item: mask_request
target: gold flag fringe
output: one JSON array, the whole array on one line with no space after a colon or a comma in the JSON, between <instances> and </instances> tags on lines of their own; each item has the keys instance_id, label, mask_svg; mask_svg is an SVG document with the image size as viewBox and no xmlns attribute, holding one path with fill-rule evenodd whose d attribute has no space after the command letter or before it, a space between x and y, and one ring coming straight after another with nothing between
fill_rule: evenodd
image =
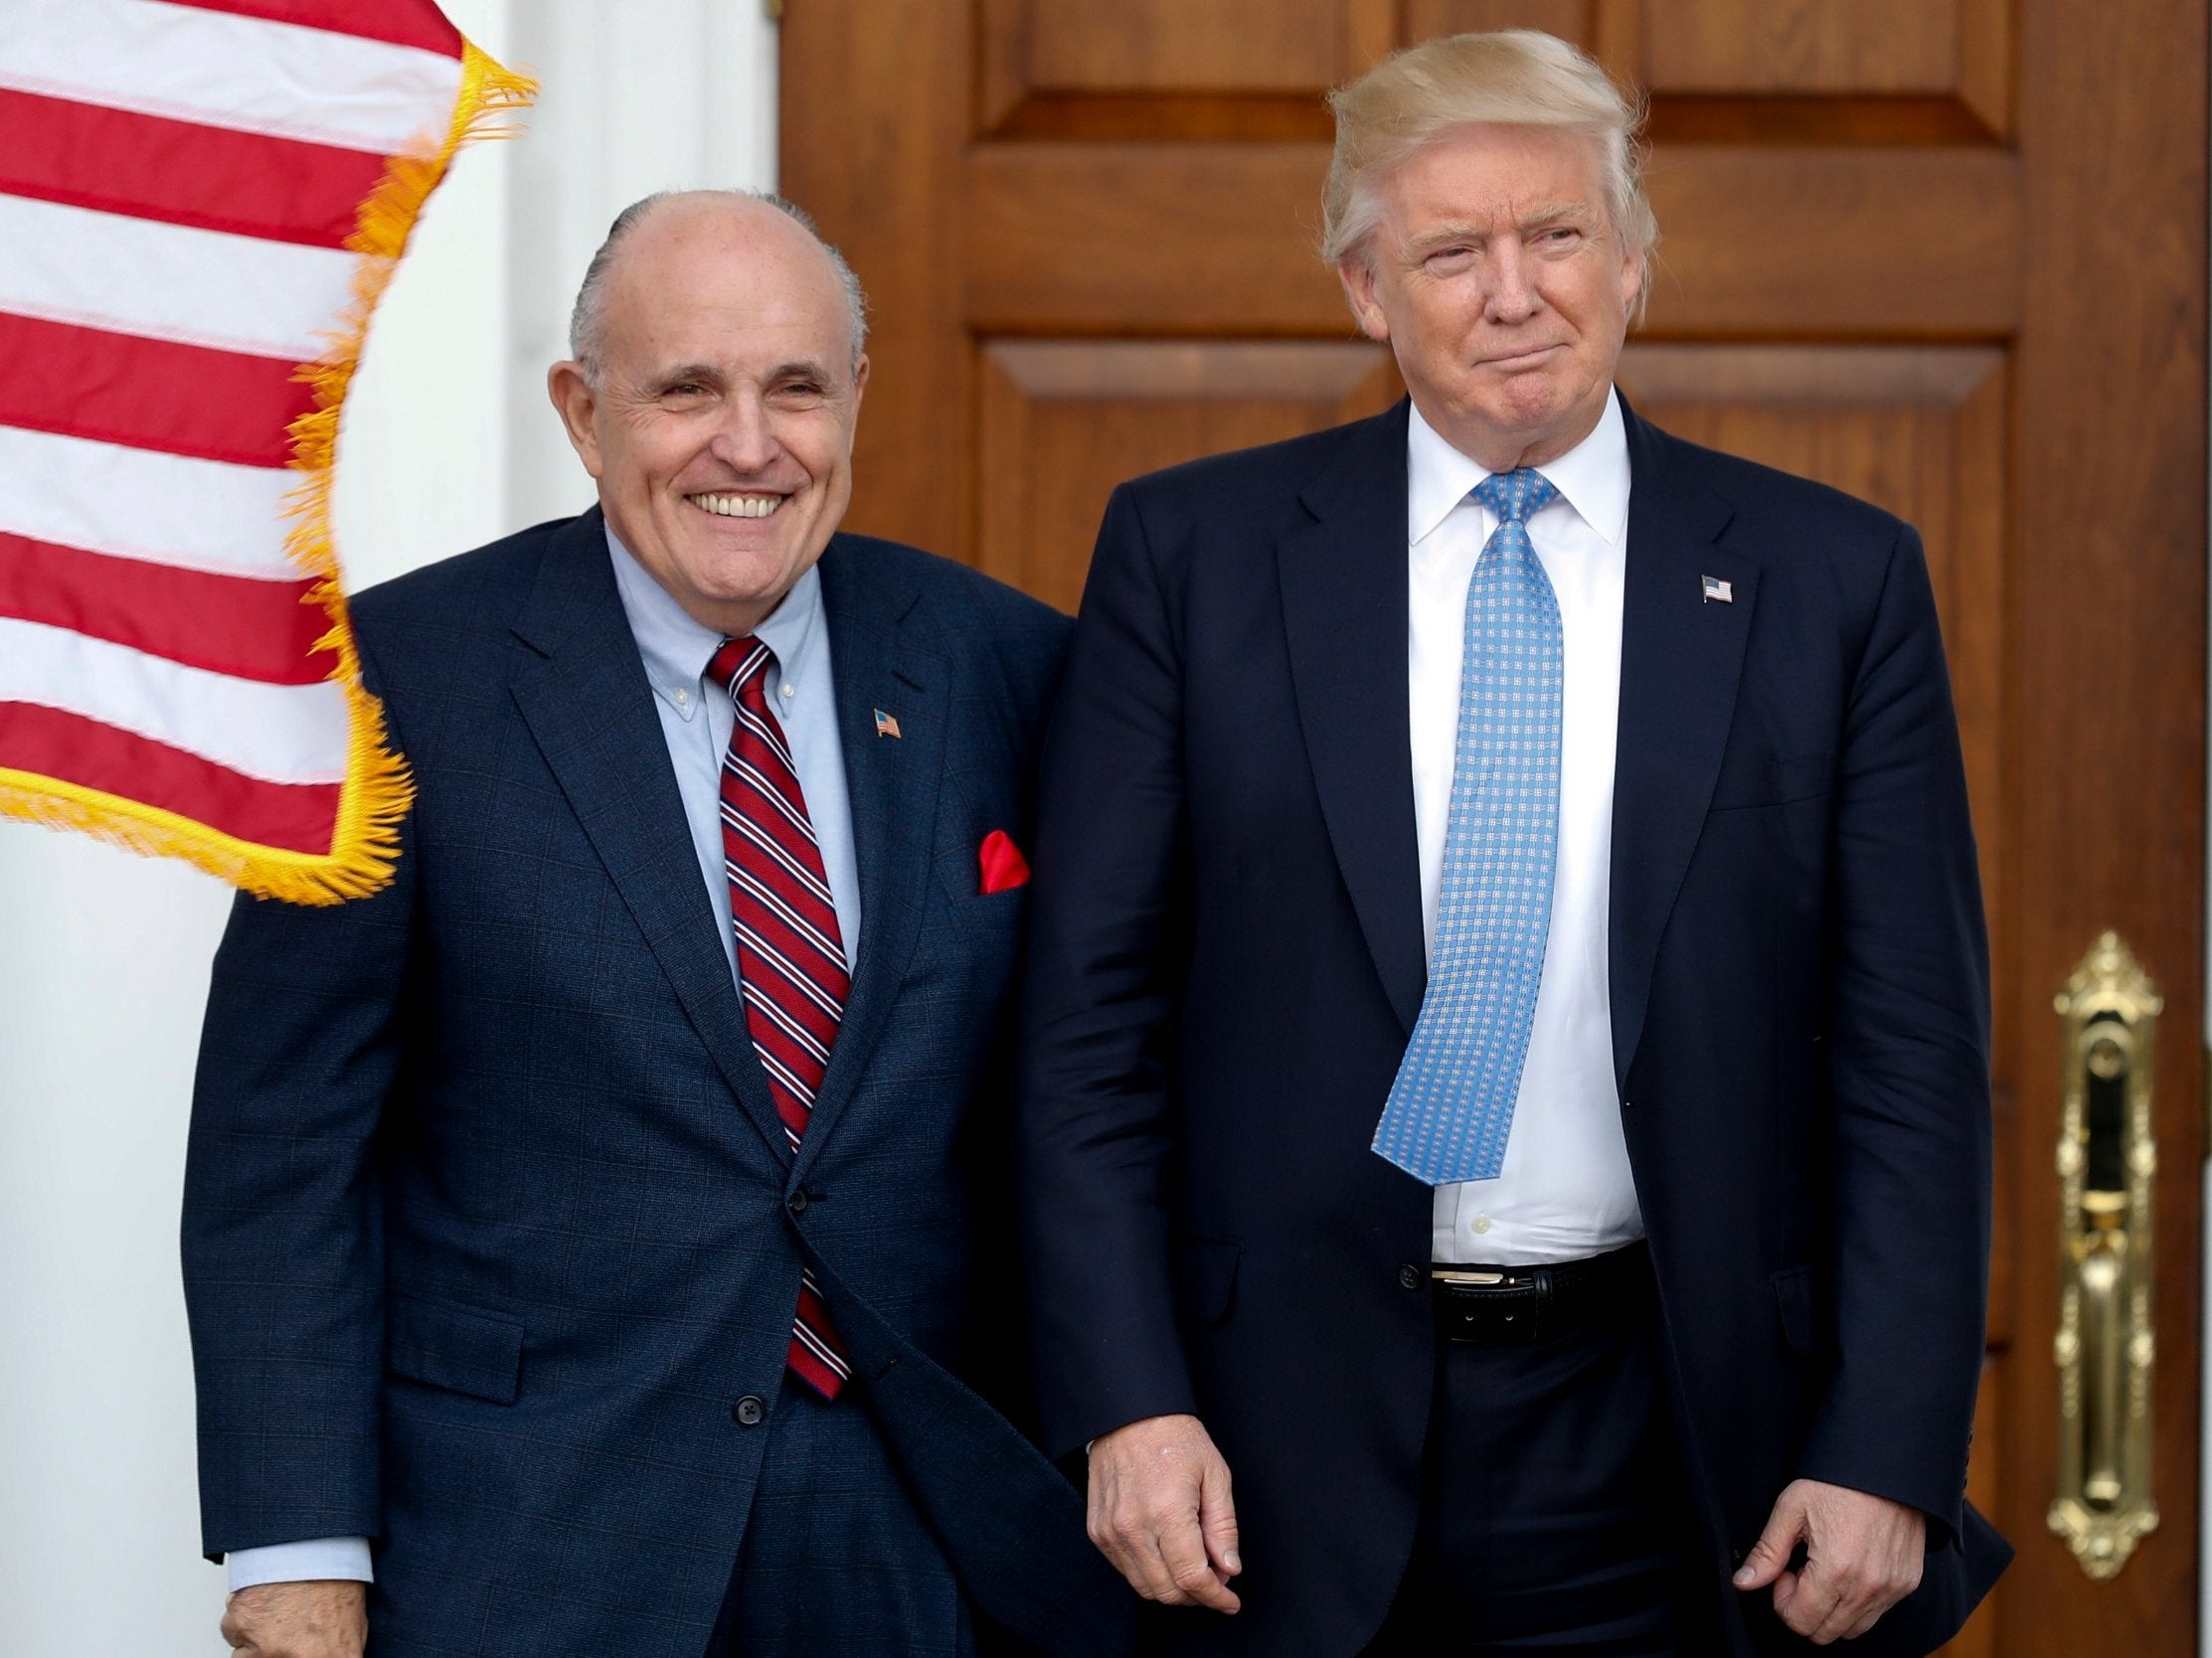
<instances>
[{"instance_id":1,"label":"gold flag fringe","mask_svg":"<svg viewBox=\"0 0 2212 1658\"><path fill-rule=\"evenodd\" d=\"M511 135L518 129L504 118L533 100L536 82L504 68L464 40L462 83L447 134L417 152L392 156L376 188L361 205L346 247L357 254L352 298L332 333L331 350L295 375L313 389L315 408L291 423L292 468L305 476L286 502L288 555L314 580L304 601L321 606L331 623L314 648L337 658L329 679L341 688L349 715L349 757L331 849L327 854L300 853L245 841L158 807L37 774L0 768L0 815L87 833L145 855L177 857L251 893L304 905L330 905L376 893L393 879L403 823L414 801L413 783L404 757L390 746L381 705L364 687L332 530L334 467L342 409L375 311L428 198L463 145Z\"/></svg>"}]
</instances>

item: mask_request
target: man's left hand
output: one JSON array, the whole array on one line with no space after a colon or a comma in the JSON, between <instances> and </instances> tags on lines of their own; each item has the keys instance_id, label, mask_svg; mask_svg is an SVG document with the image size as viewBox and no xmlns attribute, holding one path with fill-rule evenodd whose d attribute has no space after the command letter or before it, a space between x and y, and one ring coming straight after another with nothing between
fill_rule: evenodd
<instances>
[{"instance_id":1,"label":"man's left hand","mask_svg":"<svg viewBox=\"0 0 2212 1658\"><path fill-rule=\"evenodd\" d=\"M1771 1583L1776 1612L1789 1628L1819 1645L1862 1635L1921 1582L1926 1542L1926 1517L1915 1508L1844 1487L1799 1478L1782 1492L1763 1534L1732 1580L1740 1590L1753 1590ZM1792 1571L1788 1565L1799 1542L1807 1548L1803 1568Z\"/></svg>"}]
</instances>

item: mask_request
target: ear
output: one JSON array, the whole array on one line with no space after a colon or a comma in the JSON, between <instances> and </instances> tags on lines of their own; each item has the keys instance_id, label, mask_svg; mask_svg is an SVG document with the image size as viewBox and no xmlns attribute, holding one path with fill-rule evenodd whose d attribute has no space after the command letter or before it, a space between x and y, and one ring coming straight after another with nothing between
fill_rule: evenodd
<instances>
[{"instance_id":1,"label":"ear","mask_svg":"<svg viewBox=\"0 0 2212 1658\"><path fill-rule=\"evenodd\" d=\"M1643 251L1627 253L1624 259L1620 279L1620 291L1623 312L1632 317L1647 276L1647 254Z\"/></svg>"},{"instance_id":2,"label":"ear","mask_svg":"<svg viewBox=\"0 0 2212 1658\"><path fill-rule=\"evenodd\" d=\"M554 364L548 372L547 387L550 398L563 422L566 432L588 473L596 480L601 476L601 458L596 425L597 399L579 363L566 360Z\"/></svg>"},{"instance_id":3,"label":"ear","mask_svg":"<svg viewBox=\"0 0 2212 1658\"><path fill-rule=\"evenodd\" d=\"M853 371L853 396L856 412L866 389L869 378L871 365L868 357L864 354L856 359Z\"/></svg>"},{"instance_id":4,"label":"ear","mask_svg":"<svg viewBox=\"0 0 2212 1658\"><path fill-rule=\"evenodd\" d=\"M1390 338L1388 318L1377 297L1375 273L1369 253L1364 249L1353 250L1338 262L1337 271L1352 311L1363 333L1374 341L1387 343Z\"/></svg>"}]
</instances>

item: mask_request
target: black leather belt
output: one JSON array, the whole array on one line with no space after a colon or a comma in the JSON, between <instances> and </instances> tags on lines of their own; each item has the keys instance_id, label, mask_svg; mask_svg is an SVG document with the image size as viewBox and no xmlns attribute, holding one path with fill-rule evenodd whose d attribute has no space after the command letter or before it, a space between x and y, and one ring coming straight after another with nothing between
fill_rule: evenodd
<instances>
[{"instance_id":1,"label":"black leather belt","mask_svg":"<svg viewBox=\"0 0 2212 1658\"><path fill-rule=\"evenodd\" d=\"M1515 1345L1537 1342L1601 1316L1633 1306L1650 1283L1646 1246L1640 1242L1604 1254L1546 1265L1436 1264L1431 1271L1440 1333L1447 1340L1488 1345Z\"/></svg>"}]
</instances>

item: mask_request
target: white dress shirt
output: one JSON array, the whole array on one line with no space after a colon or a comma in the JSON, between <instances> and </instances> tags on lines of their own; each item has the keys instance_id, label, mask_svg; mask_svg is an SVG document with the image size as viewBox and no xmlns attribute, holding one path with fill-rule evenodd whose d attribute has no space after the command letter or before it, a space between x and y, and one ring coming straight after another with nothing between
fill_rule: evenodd
<instances>
[{"instance_id":1,"label":"white dress shirt","mask_svg":"<svg viewBox=\"0 0 2212 1658\"><path fill-rule=\"evenodd\" d=\"M1498 1177L1437 1187L1433 1210L1433 1256L1440 1262L1529 1265L1587 1256L1638 1240L1643 1228L1627 1158L1614 1074L1608 978L1610 867L1630 468L1617 400L1609 396L1600 422L1581 444L1539 470L1559 494L1526 522L1530 540L1557 597L1563 634L1564 672L1557 855L1545 958L1510 1135ZM1476 561L1498 520L1468 494L1491 474L1440 436L1414 409L1408 438L1409 675L1412 767L1425 942L1433 956L1457 725L1466 594Z\"/></svg>"},{"instance_id":2,"label":"white dress shirt","mask_svg":"<svg viewBox=\"0 0 2212 1658\"><path fill-rule=\"evenodd\" d=\"M736 716L730 698L704 674L724 636L692 619L607 529L606 539L618 592L649 683L712 912L724 922L718 929L734 978L738 972L720 819L720 770ZM821 853L849 963L857 960L860 897L846 773L837 725L830 648L818 567L810 567L754 634L775 653L766 673L766 695L784 732ZM372 1554L366 1538L332 1537L233 1551L226 1557L231 1588L309 1579L373 1580Z\"/></svg>"}]
</instances>

